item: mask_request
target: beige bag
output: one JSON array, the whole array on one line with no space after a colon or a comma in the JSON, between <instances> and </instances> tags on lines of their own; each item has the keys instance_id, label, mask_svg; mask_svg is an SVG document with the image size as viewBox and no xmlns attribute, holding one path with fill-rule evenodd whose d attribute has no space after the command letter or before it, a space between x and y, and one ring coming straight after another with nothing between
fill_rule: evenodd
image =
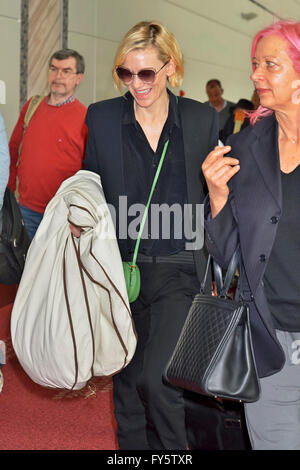
<instances>
[{"instance_id":1,"label":"beige bag","mask_svg":"<svg viewBox=\"0 0 300 470\"><path fill-rule=\"evenodd\" d=\"M23 132L25 132L33 115L43 100L44 100L45 96L41 95L34 95L31 100L27 109L24 120L23 128Z\"/></svg>"},{"instance_id":2,"label":"beige bag","mask_svg":"<svg viewBox=\"0 0 300 470\"><path fill-rule=\"evenodd\" d=\"M91 172L80 170L77 174L63 182L57 193L47 206L45 214L29 249L23 274L12 312L11 327L13 346L21 364L32 380L44 386L71 389L81 389L92 376L110 376L122 370L132 359L136 345L136 335L128 301L121 259L110 213L106 204L99 176ZM75 225L83 227L81 237L77 240L70 232L68 219Z\"/></svg>"}]
</instances>

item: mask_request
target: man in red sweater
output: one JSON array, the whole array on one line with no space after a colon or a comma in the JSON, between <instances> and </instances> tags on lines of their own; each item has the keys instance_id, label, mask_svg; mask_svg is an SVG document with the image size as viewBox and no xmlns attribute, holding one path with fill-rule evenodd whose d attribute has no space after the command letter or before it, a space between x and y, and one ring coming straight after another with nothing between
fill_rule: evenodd
<instances>
[{"instance_id":1,"label":"man in red sweater","mask_svg":"<svg viewBox=\"0 0 300 470\"><path fill-rule=\"evenodd\" d=\"M63 49L53 54L49 61L49 73L48 80L50 91L49 95L44 98L34 113L24 134L24 120L30 101L23 106L17 123L10 138L9 146L11 159L10 174L8 186L12 191L16 191L16 176L19 180L19 194L20 208L29 237L32 239L42 218L47 204L54 195L63 181L81 169L84 156L87 136L87 127L85 123L86 107L74 97L75 90L83 78L85 65L83 57L75 51L68 49Z\"/></svg>"}]
</instances>

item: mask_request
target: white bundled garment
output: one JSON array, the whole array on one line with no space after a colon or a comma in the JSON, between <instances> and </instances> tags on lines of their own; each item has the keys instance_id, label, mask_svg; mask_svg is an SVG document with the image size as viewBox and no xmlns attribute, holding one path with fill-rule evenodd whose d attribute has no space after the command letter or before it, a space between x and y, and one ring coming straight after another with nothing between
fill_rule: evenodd
<instances>
[{"instance_id":1,"label":"white bundled garment","mask_svg":"<svg viewBox=\"0 0 300 470\"><path fill-rule=\"evenodd\" d=\"M136 348L136 335L128 301L121 258L110 213L106 204L99 176L91 172L81 170L72 177L63 182L56 194L47 207L41 223L29 249L23 274L14 304L11 320L11 332L14 349L22 366L32 380L44 386L71 389L81 389L92 376L108 376L116 373L126 366L132 358ZM79 239L75 238L70 232L68 220L84 229Z\"/></svg>"}]
</instances>

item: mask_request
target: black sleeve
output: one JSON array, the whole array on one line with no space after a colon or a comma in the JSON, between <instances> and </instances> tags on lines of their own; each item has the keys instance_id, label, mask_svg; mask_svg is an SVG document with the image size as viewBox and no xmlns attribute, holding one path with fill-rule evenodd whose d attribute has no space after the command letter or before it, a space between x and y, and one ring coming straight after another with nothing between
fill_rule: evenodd
<instances>
[{"instance_id":1,"label":"black sleeve","mask_svg":"<svg viewBox=\"0 0 300 470\"><path fill-rule=\"evenodd\" d=\"M225 205L215 218L211 218L209 202L209 197L207 196L205 203L205 228L206 236L205 241L208 252L210 253L220 266L226 269L236 248L237 248L239 238L238 233L238 228L233 209L234 205L233 197L230 197Z\"/></svg>"},{"instance_id":2,"label":"black sleeve","mask_svg":"<svg viewBox=\"0 0 300 470\"><path fill-rule=\"evenodd\" d=\"M95 121L93 106L94 105L90 105L87 111L85 122L86 122L88 129L88 135L86 148L85 157L83 164L83 168L96 173L99 174L97 150L95 142L95 137L94 133Z\"/></svg>"},{"instance_id":3,"label":"black sleeve","mask_svg":"<svg viewBox=\"0 0 300 470\"><path fill-rule=\"evenodd\" d=\"M209 146L211 150L210 151L214 149L214 147L218 145L219 127L219 122L217 113L214 109L211 128L210 139L210 141Z\"/></svg>"}]
</instances>

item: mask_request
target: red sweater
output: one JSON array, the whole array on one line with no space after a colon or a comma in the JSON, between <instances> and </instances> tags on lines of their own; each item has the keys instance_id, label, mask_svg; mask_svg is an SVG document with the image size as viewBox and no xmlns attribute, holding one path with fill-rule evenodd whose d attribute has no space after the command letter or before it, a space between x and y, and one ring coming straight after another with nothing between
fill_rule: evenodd
<instances>
[{"instance_id":1,"label":"red sweater","mask_svg":"<svg viewBox=\"0 0 300 470\"><path fill-rule=\"evenodd\" d=\"M81 169L84 156L87 136L87 127L85 123L86 107L76 99L59 107L52 106L47 104L47 96L35 111L22 140L24 119L30 100L23 107L10 139L9 146L11 159L9 187L14 192L16 188L16 175L19 179L19 192L21 204L35 211L43 213L47 204L54 195L63 181ZM20 162L18 166L19 148L22 141Z\"/></svg>"}]
</instances>

